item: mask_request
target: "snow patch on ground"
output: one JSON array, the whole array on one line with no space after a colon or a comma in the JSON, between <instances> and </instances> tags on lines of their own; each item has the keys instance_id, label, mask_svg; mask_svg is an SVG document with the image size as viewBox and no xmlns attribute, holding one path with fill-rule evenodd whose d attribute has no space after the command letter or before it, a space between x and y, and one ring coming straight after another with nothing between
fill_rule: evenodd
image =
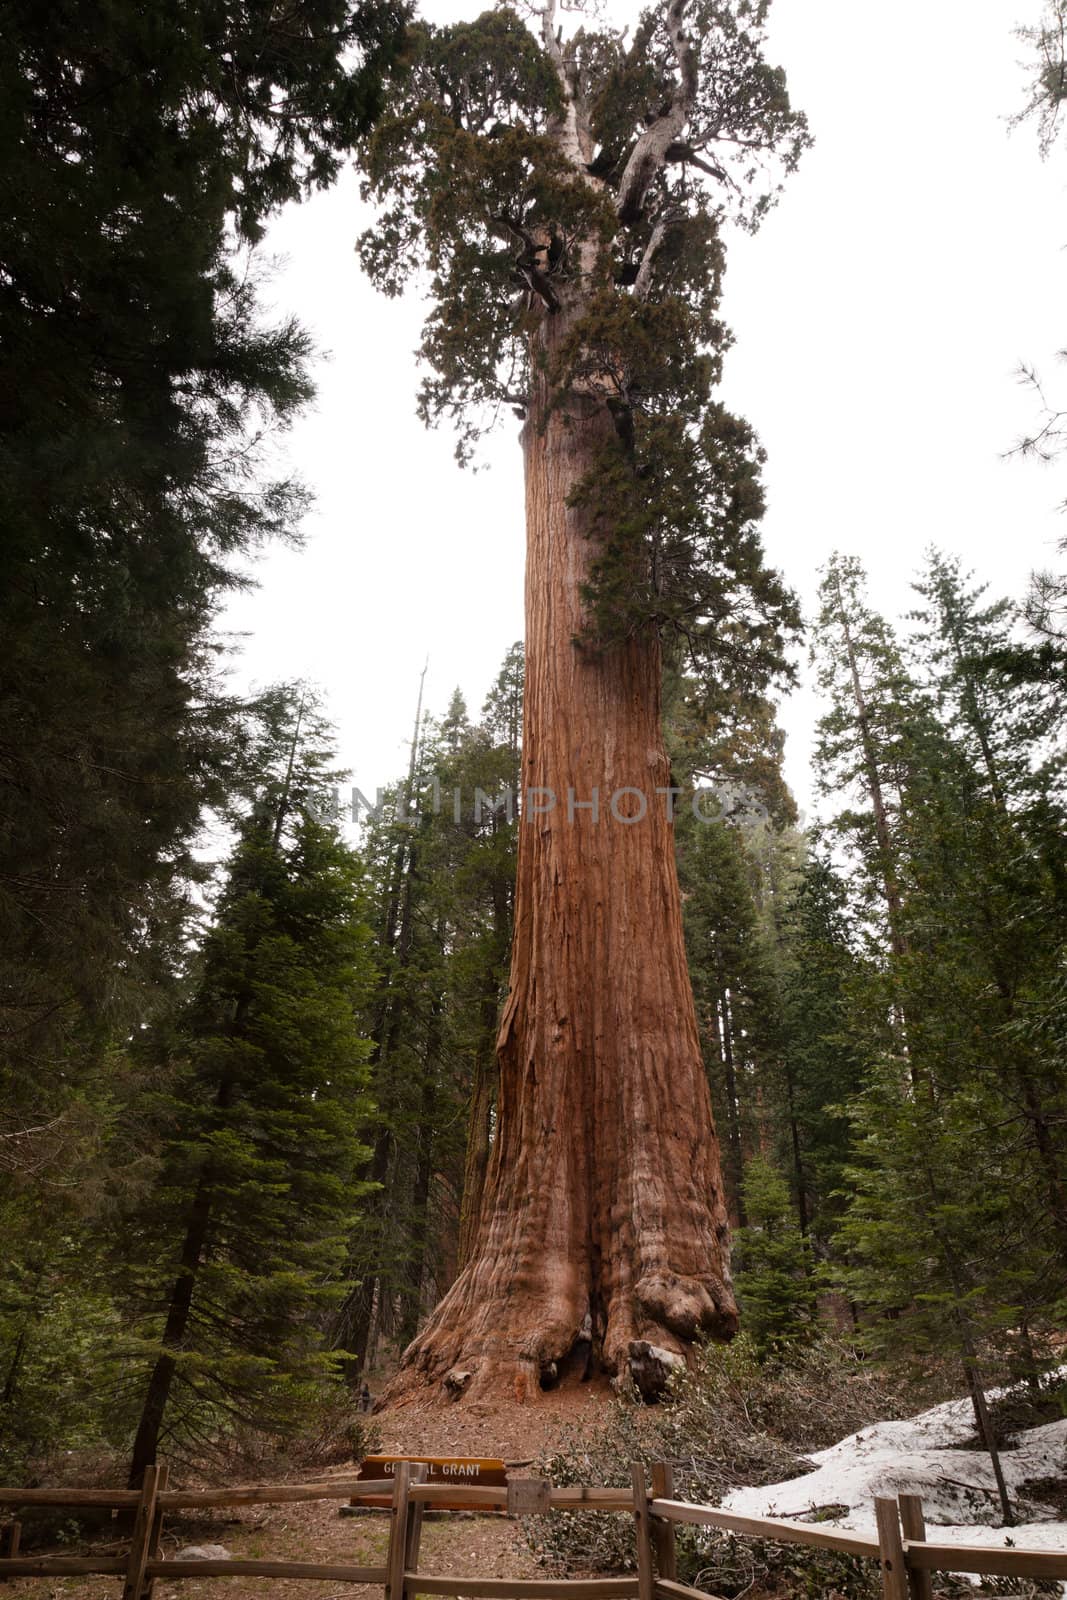
<instances>
[{"instance_id":1,"label":"snow patch on ground","mask_svg":"<svg viewBox=\"0 0 1067 1600\"><path fill-rule=\"evenodd\" d=\"M785 1518L876 1536L874 1497L909 1492L921 1495L929 1538L937 1542L1067 1550L1067 1524L1059 1512L1026 1486L1048 1479L1067 1481L1067 1418L1019 1432L1001 1454L1002 1466L1019 1525L1003 1529L992 1466L986 1452L961 1447L975 1436L974 1418L969 1398L944 1403L908 1419L875 1424L810 1457L812 1471L800 1477L772 1485L734 1490L724 1498L721 1508L742 1515Z\"/></svg>"}]
</instances>

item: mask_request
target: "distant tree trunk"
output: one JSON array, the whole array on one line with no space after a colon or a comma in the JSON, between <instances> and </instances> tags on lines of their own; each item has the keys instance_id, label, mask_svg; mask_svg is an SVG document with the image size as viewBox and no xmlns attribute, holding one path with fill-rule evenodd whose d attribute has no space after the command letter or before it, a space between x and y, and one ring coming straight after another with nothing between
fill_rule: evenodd
<instances>
[{"instance_id":1,"label":"distant tree trunk","mask_svg":"<svg viewBox=\"0 0 1067 1600\"><path fill-rule=\"evenodd\" d=\"M28 1326L24 1323L18 1334L6 1377L0 1401L5 1406L11 1406L14 1400L18 1379L24 1358L28 1340Z\"/></svg>"},{"instance_id":2,"label":"distant tree trunk","mask_svg":"<svg viewBox=\"0 0 1067 1600\"><path fill-rule=\"evenodd\" d=\"M903 907L875 740L871 727L871 719L859 672L848 614L838 585L840 614L861 742L866 783L873 814L878 863L887 910L890 944L895 957L902 958L908 954L907 940L903 930Z\"/></svg>"},{"instance_id":3,"label":"distant tree trunk","mask_svg":"<svg viewBox=\"0 0 1067 1600\"><path fill-rule=\"evenodd\" d=\"M361 1383L367 1362L373 1314L378 1295L379 1275L368 1260L363 1270L357 1265L353 1270L360 1274L348 1292L338 1314L336 1341L347 1353L343 1368L344 1380L354 1389ZM364 1207L365 1226L376 1243L380 1242L382 1206L394 1143L391 1124L382 1123L375 1141L371 1160L360 1174L361 1180L375 1185Z\"/></svg>"},{"instance_id":4,"label":"distant tree trunk","mask_svg":"<svg viewBox=\"0 0 1067 1600\"><path fill-rule=\"evenodd\" d=\"M747 1222L743 1192L744 1160L729 1002L722 980L720 962L720 984L717 998L709 1009L722 1069L725 1096L720 1108L725 1124L726 1160L724 1170L726 1198L732 1226L743 1227Z\"/></svg>"},{"instance_id":5,"label":"distant tree trunk","mask_svg":"<svg viewBox=\"0 0 1067 1600\"><path fill-rule=\"evenodd\" d=\"M661 661L658 637L650 631L601 654L575 646L584 621L580 590L596 551L590 512L567 503L613 431L603 396L577 393L555 406L546 370L582 305L578 294L540 322L532 404L523 434L526 477L527 543L523 788L511 985L499 1036L499 1125L489 1165L477 1250L419 1338L409 1348L389 1398L444 1381L446 1393L508 1392L522 1401L554 1381L562 1362L591 1331L593 1367L625 1378L635 1340L683 1353L700 1332L727 1339L738 1326L728 1269L727 1225L718 1152L685 955L673 839L665 793L671 779L660 726Z\"/></svg>"},{"instance_id":6,"label":"distant tree trunk","mask_svg":"<svg viewBox=\"0 0 1067 1600\"><path fill-rule=\"evenodd\" d=\"M786 1091L787 1118L789 1128L794 1180L794 1197L796 1202L799 1228L802 1235L807 1236L810 1224L799 1125L796 1112L794 1075L789 1062L783 1062L783 1075Z\"/></svg>"},{"instance_id":7,"label":"distant tree trunk","mask_svg":"<svg viewBox=\"0 0 1067 1600\"><path fill-rule=\"evenodd\" d=\"M991 1459L1004 1527L1014 1526L1016 1521L1010 1501L995 1433L989 1416L982 1379L974 1360L969 1353L963 1364L979 1436Z\"/></svg>"},{"instance_id":8,"label":"distant tree trunk","mask_svg":"<svg viewBox=\"0 0 1067 1600\"><path fill-rule=\"evenodd\" d=\"M403 1343L408 1343L417 1331L422 1312L422 1291L428 1251L429 1209L428 1204L432 1177L439 1094L438 1076L440 1069L441 1037L441 1004L437 1001L432 1005L428 1031L426 1069L422 1088L417 1133L417 1150L412 1194L409 1260L404 1279L399 1335ZM439 938L444 939L444 931L439 929Z\"/></svg>"},{"instance_id":9,"label":"distant tree trunk","mask_svg":"<svg viewBox=\"0 0 1067 1600\"><path fill-rule=\"evenodd\" d=\"M209 1167L204 1165L188 1214L177 1276L171 1290L160 1350L150 1376L132 1452L128 1483L130 1488L140 1488L145 1468L156 1461L159 1437L177 1365L177 1357L185 1342L198 1272L202 1263L211 1223L214 1183ZM219 1105L225 1101L220 1092Z\"/></svg>"},{"instance_id":10,"label":"distant tree trunk","mask_svg":"<svg viewBox=\"0 0 1067 1600\"><path fill-rule=\"evenodd\" d=\"M422 1294L427 1255L428 1200L432 1175L433 1129L431 1123L423 1123L418 1132L419 1143L412 1197L412 1226L409 1262L403 1278L399 1339L406 1344L415 1336L422 1313ZM436 1103L436 1093L432 1088L423 1097L423 1108L432 1114Z\"/></svg>"},{"instance_id":11,"label":"distant tree trunk","mask_svg":"<svg viewBox=\"0 0 1067 1600\"><path fill-rule=\"evenodd\" d=\"M499 978L496 960L486 967L484 989L481 1000L481 1018L484 1047L480 1039L476 1058L469 1110L458 1248L458 1266L464 1266L472 1254L478 1239L492 1140L492 1117L497 1104L498 1070L495 1047L499 1018ZM500 952L502 969L511 943L512 911L510 894L498 882L493 893L493 922L495 943ZM518 734L516 729L512 745L517 751Z\"/></svg>"},{"instance_id":12,"label":"distant tree trunk","mask_svg":"<svg viewBox=\"0 0 1067 1600\"><path fill-rule=\"evenodd\" d=\"M347 1353L343 1368L344 1379L353 1389L361 1384L372 1340L373 1319L389 1290L380 1269L391 1253L386 1246L386 1228L393 1196L388 1181L396 1147L395 1120L398 1088L394 1060L404 1024L403 1010L392 988L396 972L404 972L411 958L414 877L417 869L418 838L401 833L392 856L382 940L383 949L395 958L395 970L386 981L371 1034L372 1044L371 1064L375 1082L378 1125L370 1159L359 1175L372 1186L364 1205L349 1270L355 1280L345 1297L337 1317L335 1340ZM403 815L411 817L416 801L424 686L427 669L425 665L420 676L406 786L403 793Z\"/></svg>"},{"instance_id":13,"label":"distant tree trunk","mask_svg":"<svg viewBox=\"0 0 1067 1600\"><path fill-rule=\"evenodd\" d=\"M469 1112L459 1233L458 1260L460 1267L464 1266L472 1254L478 1238L491 1148L491 1115L496 1100L497 1068L495 1056L491 1061L480 1051L476 1060ZM496 1005L494 997L493 1010L495 1017Z\"/></svg>"},{"instance_id":14,"label":"distant tree trunk","mask_svg":"<svg viewBox=\"0 0 1067 1600\"><path fill-rule=\"evenodd\" d=\"M1017 1063L1011 1070L1020 1086L1025 1114L1047 1186L1047 1202L1049 1210L1057 1223L1058 1251L1061 1260L1067 1262L1067 1190L1064 1183L1061 1161L1052 1138L1050 1116L1043 1104L1032 1074Z\"/></svg>"},{"instance_id":15,"label":"distant tree trunk","mask_svg":"<svg viewBox=\"0 0 1067 1600\"><path fill-rule=\"evenodd\" d=\"M1067 1187L1064 1180L1062 1149L1054 1137L1055 1115L1044 1103L1039 1076L1026 1061L1021 1050L1017 1048L1006 1053L1004 1065L1004 1081L1013 1083L1026 1121L1046 1190L1046 1204L1057 1225L1053 1237L1060 1261L1067 1264ZM991 896L984 892L981 897L981 911L991 950L991 967L1005 1022L1011 1023L1016 1017L1015 992L998 952L996 915Z\"/></svg>"}]
</instances>

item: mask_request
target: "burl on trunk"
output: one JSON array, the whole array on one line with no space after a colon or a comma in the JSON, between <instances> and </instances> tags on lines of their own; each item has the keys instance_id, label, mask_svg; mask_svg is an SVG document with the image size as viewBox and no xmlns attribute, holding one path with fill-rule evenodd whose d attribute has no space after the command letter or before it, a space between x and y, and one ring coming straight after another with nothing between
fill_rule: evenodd
<instances>
[{"instance_id":1,"label":"burl on trunk","mask_svg":"<svg viewBox=\"0 0 1067 1600\"><path fill-rule=\"evenodd\" d=\"M577 392L553 408L544 361L536 361L533 398L524 431L527 535L523 790L510 990L498 1040L500 1079L497 1134L490 1162L477 1247L466 1267L407 1353L386 1399L394 1402L431 1383L452 1396L504 1392L524 1400L565 1377L600 1370L654 1389L699 1333L728 1338L736 1328L718 1150L685 956L671 820L670 772L660 725L661 663L654 631L600 653L575 643L582 627L581 589L597 550L588 511L567 504L614 422L601 396ZM580 309L577 296L543 318L537 336L549 358Z\"/></svg>"}]
</instances>

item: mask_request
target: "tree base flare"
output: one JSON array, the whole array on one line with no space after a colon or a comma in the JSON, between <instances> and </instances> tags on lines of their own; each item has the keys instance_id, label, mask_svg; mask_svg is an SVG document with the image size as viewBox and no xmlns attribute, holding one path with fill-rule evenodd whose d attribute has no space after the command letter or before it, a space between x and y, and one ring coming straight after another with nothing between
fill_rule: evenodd
<instances>
[{"instance_id":1,"label":"tree base flare","mask_svg":"<svg viewBox=\"0 0 1067 1600\"><path fill-rule=\"evenodd\" d=\"M660 1399L674 1374L688 1368L693 1338L701 1336L727 1341L736 1331L739 1318L727 1283L686 1284L683 1297L671 1300L672 1322L654 1325L638 1302L610 1319L604 1339L594 1340L591 1316L571 1319L565 1331L559 1323L536 1325L534 1315L506 1331L502 1321L511 1307L501 1303L495 1329L489 1332L484 1302L478 1315L468 1315L475 1271L464 1273L435 1311L426 1328L404 1353L400 1369L384 1392L376 1409L392 1408L419 1400L448 1404L496 1398L519 1404L535 1404L548 1392L608 1378L614 1391L632 1390L649 1403Z\"/></svg>"}]
</instances>

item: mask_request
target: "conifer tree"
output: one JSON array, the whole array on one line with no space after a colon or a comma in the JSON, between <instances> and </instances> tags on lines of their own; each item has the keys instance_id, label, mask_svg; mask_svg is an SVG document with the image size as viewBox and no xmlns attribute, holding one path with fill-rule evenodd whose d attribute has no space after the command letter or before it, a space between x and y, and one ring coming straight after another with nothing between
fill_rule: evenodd
<instances>
[{"instance_id":1,"label":"conifer tree","mask_svg":"<svg viewBox=\"0 0 1067 1600\"><path fill-rule=\"evenodd\" d=\"M1017 685L1013 694L1005 695L989 670L990 664L1005 658L1012 649L1017 610L1007 599L985 602L986 585L971 587L958 559L932 548L914 588L923 602L911 615L917 626L914 649L937 696L942 726L962 747L974 776L976 792L988 797L998 810L1019 813L1029 799L1059 786L1064 756L1052 746L1061 716L1035 685Z\"/></svg>"},{"instance_id":2,"label":"conifer tree","mask_svg":"<svg viewBox=\"0 0 1067 1600\"><path fill-rule=\"evenodd\" d=\"M789 1149L802 1231L811 1236L820 1259L828 1253L844 1196L843 1169L850 1156L849 1122L843 1108L862 1085L869 1055L871 1023L862 999L871 987L850 908L847 886L826 857L810 848L798 878L792 883L777 931L775 962L782 1063L789 1123Z\"/></svg>"},{"instance_id":3,"label":"conifer tree","mask_svg":"<svg viewBox=\"0 0 1067 1600\"><path fill-rule=\"evenodd\" d=\"M423 1076L419 1058L424 1052L422 1029L427 1010L439 1005L441 976L424 915L420 858L429 811L420 801L428 722L422 711L427 666L420 676L406 779L383 796L363 840L370 892L370 915L378 957L377 981L366 1024L371 1042L371 1078L376 1110L372 1148L361 1175L370 1186L370 1196L357 1234L352 1239L346 1275L350 1284L335 1328L337 1342L348 1354L347 1375L351 1383L360 1380L376 1323L389 1329L396 1304L396 1275L404 1269L406 1208L400 1207L397 1163L403 1151L405 1130L418 1134L417 1100Z\"/></svg>"},{"instance_id":4,"label":"conifer tree","mask_svg":"<svg viewBox=\"0 0 1067 1600\"><path fill-rule=\"evenodd\" d=\"M258 441L288 421L309 394L307 337L291 321L269 327L258 313L255 271L230 246L257 240L272 209L336 174L346 149L382 108L382 74L399 49L404 8L397 0L299 0L283 12L262 0L178 0L168 5L4 2L0 7L0 129L7 187L0 215L0 500L5 576L0 589L0 807L6 820L0 844L0 1133L39 1182L106 1136L107 1045L143 1015L154 987L181 959L192 843L205 806L222 806L242 775L247 731L215 681L210 625L223 591L238 581L238 559L268 537L294 534L305 499L298 486L268 472Z\"/></svg>"},{"instance_id":5,"label":"conifer tree","mask_svg":"<svg viewBox=\"0 0 1067 1600\"><path fill-rule=\"evenodd\" d=\"M862 1309L865 1336L888 1349L956 1353L971 1393L979 1433L994 1459L1004 1521L1012 1520L983 1396L986 1371L1047 1317L1063 1288L1060 1167L1048 1113L1063 1085L1044 1077L1011 1024L1017 1009L1047 981L1047 930L1056 923L1050 875L1026 834L1027 807L1040 771L1043 721L1035 700L1004 704L991 695L980 665L1003 641L1008 608L981 604L981 592L968 589L956 563L934 554L919 588L926 602L914 642L905 643L864 603L858 566L836 560L828 575L819 630L823 685L835 696L818 749L824 788L851 781L866 805L835 818L863 873L864 962L852 977L844 1027L862 1068L859 1089L849 1097L856 1151L844 1174L856 1192L836 1237L852 1263L843 1280Z\"/></svg>"},{"instance_id":6,"label":"conifer tree","mask_svg":"<svg viewBox=\"0 0 1067 1600\"><path fill-rule=\"evenodd\" d=\"M784 738L767 697L749 690L724 693L716 682L673 673L668 680L666 723L673 772L682 791L694 790L693 803L681 806L675 828L689 964L714 1105L718 1106L726 1143L725 1180L731 1220L745 1221L742 1181L744 1161L755 1150L773 1146L793 1178L794 1198L802 1232L808 1223L793 1069L782 1033L780 974L781 914L799 872L803 847L794 827L797 810L782 773Z\"/></svg>"},{"instance_id":7,"label":"conifer tree","mask_svg":"<svg viewBox=\"0 0 1067 1600\"><path fill-rule=\"evenodd\" d=\"M774 1024L771 985L756 912L742 830L722 821L686 827L680 873L685 899L687 953L712 1092L725 1147L724 1176L731 1219L742 1225L747 1221L743 1190L744 1162L758 1141L757 1082L768 1063L764 1050Z\"/></svg>"},{"instance_id":8,"label":"conifer tree","mask_svg":"<svg viewBox=\"0 0 1067 1600\"><path fill-rule=\"evenodd\" d=\"M717 315L727 214L755 226L806 143L805 127L761 49L766 7L671 0L645 10L631 40L595 21L564 38L558 0L521 12L505 4L470 23L416 30L409 79L364 152L365 191L381 212L359 247L366 270L388 294L425 269L433 298L421 351L429 369L419 404L426 420L456 419L465 454L489 412L506 405L524 416L528 555L523 787L511 984L499 1038L499 1118L477 1244L457 1283L410 1350L396 1392L426 1384L452 1394L501 1388L527 1395L555 1381L573 1348L592 1346L594 1366L625 1379L633 1343L645 1338L680 1352L702 1331L728 1337L737 1323L726 1271L726 1217L683 943L670 829L661 797L671 780L660 728L662 640L676 641L728 683L758 684L783 668L782 635L796 620L792 600L763 561L756 525L762 508L755 439L713 393L726 337ZM537 817L551 791L556 815Z\"/></svg>"},{"instance_id":9,"label":"conifer tree","mask_svg":"<svg viewBox=\"0 0 1067 1600\"><path fill-rule=\"evenodd\" d=\"M365 1149L358 1139L366 1117L367 1043L359 1031L359 1012L370 991L369 933L361 913L361 868L334 828L312 817L323 789L321 733L304 706L293 709L289 755L240 831L190 1006L163 1039L145 1044L170 1055L167 1101L156 1110L162 1124L159 1180L139 1220L141 1302L137 1354L150 1367L129 1475L136 1485L163 1438L194 1438L223 1422L249 1422L280 1433L300 1419L300 1404L329 1371L326 1311L339 1288Z\"/></svg>"},{"instance_id":10,"label":"conifer tree","mask_svg":"<svg viewBox=\"0 0 1067 1600\"><path fill-rule=\"evenodd\" d=\"M1028 1232L1013 1198L1028 1179L1018 1148L993 1138L979 1099L965 1090L932 1101L926 1085L914 1086L899 1059L888 1055L873 1065L864 1092L852 1103L857 1153L848 1173L855 1196L839 1236L854 1261L846 1280L853 1295L873 1314L864 1323L864 1339L876 1351L914 1360L956 1358L972 1401L978 1435L992 1459L1003 1524L1015 1522L984 1391L991 1364L995 1370L1011 1329L1028 1323L1035 1288L1048 1261L1047 1251Z\"/></svg>"},{"instance_id":11,"label":"conifer tree","mask_svg":"<svg viewBox=\"0 0 1067 1600\"><path fill-rule=\"evenodd\" d=\"M906 955L898 829L903 806L902 789L908 766L908 741L919 714L917 690L909 677L901 649L884 619L871 609L865 595L865 573L856 558L835 555L828 564L820 590L821 609L813 632L812 655L817 665L817 681L829 704L819 722L816 764L821 792L860 801L859 806L843 806L832 823L836 834L851 845L866 877L868 894L883 905L891 950L898 960Z\"/></svg>"},{"instance_id":12,"label":"conifer tree","mask_svg":"<svg viewBox=\"0 0 1067 1600\"><path fill-rule=\"evenodd\" d=\"M400 48L404 6L391 0L300 0L283 11L260 0L182 0L166 5L0 3L0 129L7 185L0 215L0 638L0 1232L7 1245L0 1306L0 1382L24 1420L51 1328L110 1329L103 1220L136 1200L152 1155L121 1113L137 1082L127 1045L131 1031L164 1018L180 1000L196 908L189 886L206 874L193 849L205 811L237 809L254 785L253 753L271 709L235 704L219 684L211 622L246 558L267 538L294 536L306 501L300 486L270 472L259 442L288 423L310 393L307 338L291 320L270 326L259 312L255 267L246 256L273 208L335 175L345 150L381 109L383 73ZM71 1417L71 1438L94 1409L74 1394L80 1363L111 1359L83 1336L50 1417ZM70 1237L81 1239L79 1289L70 1265Z\"/></svg>"},{"instance_id":13,"label":"conifer tree","mask_svg":"<svg viewBox=\"0 0 1067 1600\"><path fill-rule=\"evenodd\" d=\"M970 1082L984 1083L983 1098L991 1124L1022 1130L1044 1198L1048 1228L1062 1241L1067 1235L1067 1147L1062 1136L1065 1083L1062 1072L1027 1046L1027 1019L1059 985L1065 936L1064 904L1059 890L1067 858L1060 780L1063 758L1049 737L1054 724L1039 692L1000 696L982 675L982 663L996 656L1010 636L1011 611L1006 602L983 606L982 591L968 588L958 565L934 553L917 588L928 604L917 615L916 659L940 705L940 739L918 748L906 829L916 957L903 977L917 1025L923 1017L924 1049L943 1089ZM1041 1231L1040 1217L1032 1215L1030 1226Z\"/></svg>"},{"instance_id":14,"label":"conifer tree","mask_svg":"<svg viewBox=\"0 0 1067 1600\"><path fill-rule=\"evenodd\" d=\"M453 1044L459 1058L468 1063L469 1098L456 1265L463 1266L477 1240L497 1106L496 1038L500 1011L506 992L514 908L517 794L519 789L524 662L522 644L515 644L509 651L483 705L480 724L456 769L457 786L464 797L462 855L453 878L462 898L462 935L450 964L453 1002L450 1008Z\"/></svg>"},{"instance_id":15,"label":"conifer tree","mask_svg":"<svg viewBox=\"0 0 1067 1600\"><path fill-rule=\"evenodd\" d=\"M374 1042L375 1151L365 1175L375 1186L353 1238L349 1270L353 1282L338 1324L338 1341L350 1352L349 1377L358 1380L379 1347L410 1338L419 1320L451 1283L474 1226L490 1147L495 1094L494 1043L508 960L514 875L514 813L522 684L522 647L511 649L475 726L457 689L443 719L420 715L408 781L383 795L382 811L367 822L364 837L375 929L381 957L377 992L368 1021Z\"/></svg>"},{"instance_id":16,"label":"conifer tree","mask_svg":"<svg viewBox=\"0 0 1067 1600\"><path fill-rule=\"evenodd\" d=\"M787 1183L771 1161L758 1153L747 1162L744 1177L744 1202L746 1222L736 1235L737 1286L745 1330L760 1355L779 1355L812 1335L816 1326L816 1286L809 1243L799 1228Z\"/></svg>"}]
</instances>

